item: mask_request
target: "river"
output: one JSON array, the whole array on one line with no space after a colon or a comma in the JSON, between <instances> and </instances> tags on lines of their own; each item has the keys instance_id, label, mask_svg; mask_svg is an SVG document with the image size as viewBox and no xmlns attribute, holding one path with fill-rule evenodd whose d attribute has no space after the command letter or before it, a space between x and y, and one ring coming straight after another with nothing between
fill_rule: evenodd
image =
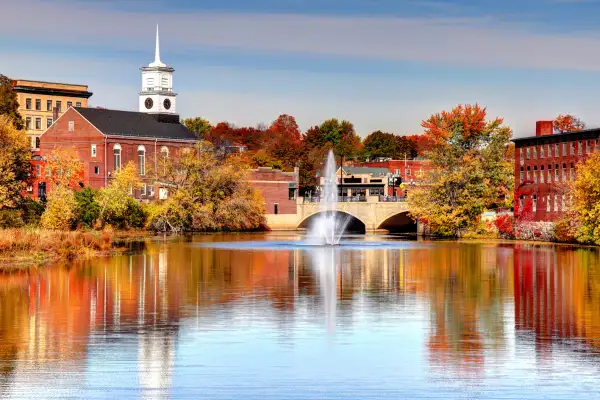
<instances>
[{"instance_id":1,"label":"river","mask_svg":"<svg viewBox=\"0 0 600 400\"><path fill-rule=\"evenodd\" d=\"M539 244L399 240L384 236L353 237L341 248L294 246L297 233L199 235L187 238L152 238L136 246L130 253L68 264L0 273L0 398L65 399L69 398L200 399L577 399L600 398L600 253L594 248Z\"/></svg>"}]
</instances>

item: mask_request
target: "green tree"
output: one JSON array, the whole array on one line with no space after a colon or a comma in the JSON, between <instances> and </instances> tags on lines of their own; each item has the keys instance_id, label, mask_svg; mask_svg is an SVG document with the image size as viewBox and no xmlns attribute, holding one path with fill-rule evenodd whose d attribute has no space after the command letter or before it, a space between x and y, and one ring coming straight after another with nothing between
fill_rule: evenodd
<instances>
[{"instance_id":1,"label":"green tree","mask_svg":"<svg viewBox=\"0 0 600 400\"><path fill-rule=\"evenodd\" d=\"M5 208L12 208L16 206L21 198L32 173L30 162L31 154L29 144L25 133L14 126L12 118L6 115L0 115L0 209Z\"/></svg>"},{"instance_id":2,"label":"green tree","mask_svg":"<svg viewBox=\"0 0 600 400\"><path fill-rule=\"evenodd\" d=\"M511 134L510 128L502 125L502 119L488 120L486 110L477 105L456 106L452 111L433 115L421 125L425 128L425 135L434 143L429 155L433 168L426 178L426 184L412 191L409 199L412 216L426 222L433 231L441 235L459 237L466 231L474 227L484 210L495 205L499 197L508 195L513 189L512 165L505 155Z\"/></svg>"},{"instance_id":3,"label":"green tree","mask_svg":"<svg viewBox=\"0 0 600 400\"><path fill-rule=\"evenodd\" d=\"M24 126L22 117L18 111L19 105L16 92L13 89L13 85L11 79L1 74L0 75L0 115L5 115L11 118L14 126L17 130L22 130Z\"/></svg>"},{"instance_id":4,"label":"green tree","mask_svg":"<svg viewBox=\"0 0 600 400\"><path fill-rule=\"evenodd\" d=\"M193 118L189 118L182 120L183 124L188 128L188 130L196 134L199 139L203 139L207 137L210 132L211 132L212 126L209 121L200 117L195 117Z\"/></svg>"},{"instance_id":5,"label":"green tree","mask_svg":"<svg viewBox=\"0 0 600 400\"><path fill-rule=\"evenodd\" d=\"M402 159L406 158L411 159L417 156L417 147L413 142L402 136L396 135L389 133L385 133L381 131L375 131L366 137L363 142L363 150L362 152L363 158L371 158L387 157L395 159Z\"/></svg>"},{"instance_id":6,"label":"green tree","mask_svg":"<svg viewBox=\"0 0 600 400\"><path fill-rule=\"evenodd\" d=\"M100 206L96 199L95 191L91 187L86 187L74 194L76 203L75 216L76 214L76 222L89 228L93 227L100 214Z\"/></svg>"},{"instance_id":7,"label":"green tree","mask_svg":"<svg viewBox=\"0 0 600 400\"><path fill-rule=\"evenodd\" d=\"M346 159L355 159L359 154L362 146L361 141L355 131L352 123L346 120L340 121L337 119L333 118L323 122L318 128L326 147L332 148L336 156Z\"/></svg>"},{"instance_id":8,"label":"green tree","mask_svg":"<svg viewBox=\"0 0 600 400\"><path fill-rule=\"evenodd\" d=\"M110 224L117 227L126 227L128 214L131 207L130 201L133 190L138 189L141 185L137 168L133 162L129 162L119 171L114 176L114 178L106 188L100 189L97 196L100 207L100 213L98 219L102 224Z\"/></svg>"}]
</instances>

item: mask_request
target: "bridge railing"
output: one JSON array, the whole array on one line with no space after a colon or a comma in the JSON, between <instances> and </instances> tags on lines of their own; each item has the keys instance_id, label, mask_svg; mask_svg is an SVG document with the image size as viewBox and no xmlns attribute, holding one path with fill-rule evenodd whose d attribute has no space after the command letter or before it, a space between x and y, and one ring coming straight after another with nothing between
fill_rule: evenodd
<instances>
[{"instance_id":1,"label":"bridge railing","mask_svg":"<svg viewBox=\"0 0 600 400\"><path fill-rule=\"evenodd\" d=\"M367 202L367 200L366 196L362 195L360 196L338 196L337 202ZM317 196L314 196L310 197L304 197L304 202L307 203L319 203L321 202L321 198Z\"/></svg>"},{"instance_id":2,"label":"bridge railing","mask_svg":"<svg viewBox=\"0 0 600 400\"><path fill-rule=\"evenodd\" d=\"M379 202L405 202L407 198L404 196L379 196Z\"/></svg>"}]
</instances>

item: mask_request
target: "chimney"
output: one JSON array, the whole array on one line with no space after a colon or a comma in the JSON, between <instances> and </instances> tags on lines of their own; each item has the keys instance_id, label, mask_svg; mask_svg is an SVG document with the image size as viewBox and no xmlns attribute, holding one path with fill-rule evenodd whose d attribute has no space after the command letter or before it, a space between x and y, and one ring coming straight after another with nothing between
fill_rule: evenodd
<instances>
[{"instance_id":1,"label":"chimney","mask_svg":"<svg viewBox=\"0 0 600 400\"><path fill-rule=\"evenodd\" d=\"M541 136L552 135L553 133L553 121L537 121L536 124L536 136Z\"/></svg>"}]
</instances>

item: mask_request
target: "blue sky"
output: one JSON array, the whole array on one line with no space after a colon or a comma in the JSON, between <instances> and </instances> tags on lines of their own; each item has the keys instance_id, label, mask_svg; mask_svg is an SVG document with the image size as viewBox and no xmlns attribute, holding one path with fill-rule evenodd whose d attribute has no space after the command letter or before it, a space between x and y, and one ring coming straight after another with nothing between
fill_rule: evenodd
<instances>
[{"instance_id":1,"label":"blue sky","mask_svg":"<svg viewBox=\"0 0 600 400\"><path fill-rule=\"evenodd\" d=\"M141 80L139 67L153 61L155 23L160 23L162 60L176 69L174 82L181 117L201 115L214 122L226 120L242 126L270 122L283 112L294 115L303 130L333 116L352 121L362 137L377 129L403 134L421 133L420 122L431 114L464 102L487 105L490 116L503 116L517 137L531 134L536 120L553 118L557 113L568 112L578 115L592 127L600 126L596 95L600 90L600 32L595 19L600 12L600 0L458 1L432 0L309 0L129 1L19 0L3 5L3 11L12 16L0 26L0 72L12 77L88 84L93 93L92 104L117 109L136 109Z\"/></svg>"}]
</instances>

